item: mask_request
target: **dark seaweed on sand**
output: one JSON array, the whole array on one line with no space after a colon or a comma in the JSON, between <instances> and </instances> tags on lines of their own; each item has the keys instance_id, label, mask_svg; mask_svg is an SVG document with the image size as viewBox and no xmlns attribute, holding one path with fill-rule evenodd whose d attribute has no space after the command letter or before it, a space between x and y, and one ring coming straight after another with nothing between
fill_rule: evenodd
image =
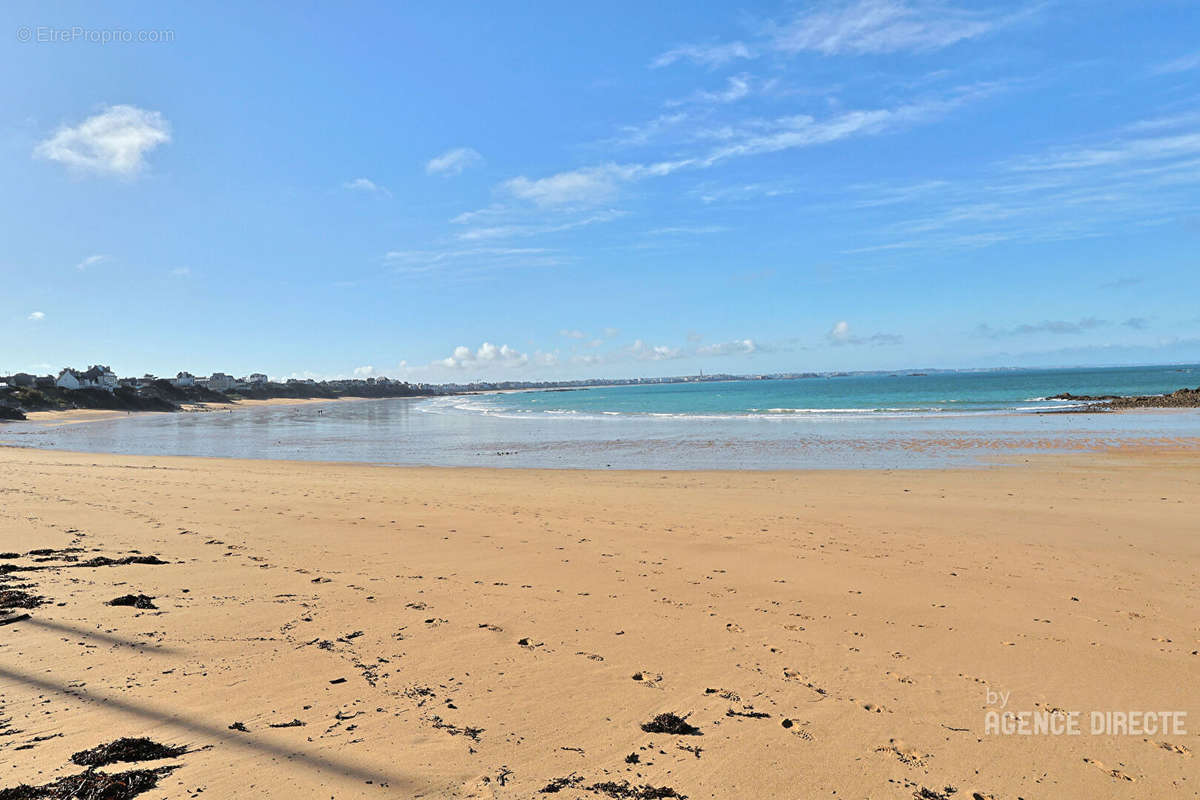
<instances>
[{"instance_id":1,"label":"dark seaweed on sand","mask_svg":"<svg viewBox=\"0 0 1200 800\"><path fill-rule=\"evenodd\" d=\"M71 761L81 766L94 767L104 766L119 762L135 762L177 757L187 752L187 747L163 745L145 737L133 738L123 737L106 744L102 744L92 748L74 753L71 757Z\"/></svg>"},{"instance_id":2,"label":"dark seaweed on sand","mask_svg":"<svg viewBox=\"0 0 1200 800\"><path fill-rule=\"evenodd\" d=\"M637 786L631 785L628 781L616 782L609 781L588 786L583 788L589 791L609 796L618 800L660 800L664 798L673 798L677 800L687 800L686 796L679 794L673 789L669 787L654 787L649 785Z\"/></svg>"},{"instance_id":3,"label":"dark seaweed on sand","mask_svg":"<svg viewBox=\"0 0 1200 800\"><path fill-rule=\"evenodd\" d=\"M157 609L157 606L153 602L155 598L144 594L128 594L110 600L107 604L111 606L128 606L140 609Z\"/></svg>"},{"instance_id":4,"label":"dark seaweed on sand","mask_svg":"<svg viewBox=\"0 0 1200 800\"><path fill-rule=\"evenodd\" d=\"M0 789L0 800L127 800L156 787L159 780L178 767L166 766L155 769L134 770L111 774L90 769L78 775L67 776L39 786L23 784L12 788Z\"/></svg>"},{"instance_id":5,"label":"dark seaweed on sand","mask_svg":"<svg viewBox=\"0 0 1200 800\"><path fill-rule=\"evenodd\" d=\"M673 713L668 712L657 715L654 719L641 725L642 730L649 733L660 733L674 735L702 735L701 730L686 721L688 715L681 717Z\"/></svg>"},{"instance_id":6,"label":"dark seaweed on sand","mask_svg":"<svg viewBox=\"0 0 1200 800\"><path fill-rule=\"evenodd\" d=\"M582 782L583 778L573 774L572 775L553 779L546 786L540 790L540 793L557 793L566 788L570 788Z\"/></svg>"},{"instance_id":7,"label":"dark seaweed on sand","mask_svg":"<svg viewBox=\"0 0 1200 800\"><path fill-rule=\"evenodd\" d=\"M27 609L33 609L45 603L45 598L17 589L5 589L0 591L0 609L12 609L16 608Z\"/></svg>"}]
</instances>

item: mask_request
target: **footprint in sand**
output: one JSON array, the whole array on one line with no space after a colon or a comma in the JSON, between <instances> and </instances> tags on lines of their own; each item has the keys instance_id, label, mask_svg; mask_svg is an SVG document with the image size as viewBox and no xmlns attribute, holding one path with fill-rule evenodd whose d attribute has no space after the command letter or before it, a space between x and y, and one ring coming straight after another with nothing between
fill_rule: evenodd
<instances>
[{"instance_id":1,"label":"footprint in sand","mask_svg":"<svg viewBox=\"0 0 1200 800\"><path fill-rule=\"evenodd\" d=\"M1161 749L1181 755L1185 757L1190 757L1191 753L1190 749L1183 745L1172 744L1164 741L1159 741L1155 743Z\"/></svg>"},{"instance_id":2,"label":"footprint in sand","mask_svg":"<svg viewBox=\"0 0 1200 800\"><path fill-rule=\"evenodd\" d=\"M1104 772L1114 779L1129 782L1135 782L1135 779L1118 769L1112 769L1108 768L1101 762L1085 757L1083 759L1084 763L1088 764Z\"/></svg>"},{"instance_id":3,"label":"footprint in sand","mask_svg":"<svg viewBox=\"0 0 1200 800\"><path fill-rule=\"evenodd\" d=\"M892 753L898 761L906 766L915 767L921 767L925 766L930 755L921 753L918 749L912 747L897 739L890 739L888 745L875 748L876 753Z\"/></svg>"}]
</instances>

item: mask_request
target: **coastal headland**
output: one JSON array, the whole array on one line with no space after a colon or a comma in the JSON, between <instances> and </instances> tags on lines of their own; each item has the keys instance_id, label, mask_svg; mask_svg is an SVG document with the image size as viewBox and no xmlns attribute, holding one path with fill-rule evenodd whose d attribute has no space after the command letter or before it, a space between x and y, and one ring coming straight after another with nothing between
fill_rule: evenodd
<instances>
[{"instance_id":1,"label":"coastal headland","mask_svg":"<svg viewBox=\"0 0 1200 800\"><path fill-rule=\"evenodd\" d=\"M1194 683L1200 664L1200 544L1195 535L1200 456L1195 449L1142 448L1031 458L1025 464L966 470L754 472L615 472L417 468L84 454L0 448L0 597L0 787L40 786L86 774L83 766L125 755L97 772L157 783L152 797L649 797L1114 798L1194 796L1200 787L1200 712ZM1023 733L991 723L1018 718L1083 719L1079 733ZM144 741L91 750L122 737Z\"/></svg>"}]
</instances>

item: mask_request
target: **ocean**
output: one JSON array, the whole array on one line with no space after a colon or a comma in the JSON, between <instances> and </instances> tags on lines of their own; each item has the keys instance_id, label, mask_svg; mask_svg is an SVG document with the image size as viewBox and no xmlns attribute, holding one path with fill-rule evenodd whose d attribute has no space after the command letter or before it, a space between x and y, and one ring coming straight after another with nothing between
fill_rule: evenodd
<instances>
[{"instance_id":1,"label":"ocean","mask_svg":"<svg viewBox=\"0 0 1200 800\"><path fill-rule=\"evenodd\" d=\"M1154 367L878 373L792 379L619 386L249 408L223 412L139 415L64 426L13 423L0 428L0 443L87 452L364 462L401 465L656 469L710 469L887 468L958 466L1017 459L1031 452L1065 452L1149 442L1194 444L1200 435L1200 410L1095 414L1059 413L1078 404L1048 398L1053 395L1152 394L1200 385L1200 365Z\"/></svg>"}]
</instances>

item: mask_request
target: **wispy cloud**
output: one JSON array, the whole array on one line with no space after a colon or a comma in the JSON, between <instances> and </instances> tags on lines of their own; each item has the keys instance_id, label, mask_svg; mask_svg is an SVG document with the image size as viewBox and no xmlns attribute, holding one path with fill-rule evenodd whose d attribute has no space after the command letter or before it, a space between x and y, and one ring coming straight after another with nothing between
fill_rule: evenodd
<instances>
[{"instance_id":1,"label":"wispy cloud","mask_svg":"<svg viewBox=\"0 0 1200 800\"><path fill-rule=\"evenodd\" d=\"M1040 322L1020 324L1012 327L996 328L984 323L977 326L973 333L977 338L999 338L1040 334L1063 335L1077 335L1112 325L1108 320L1092 317L1086 317L1078 320L1044 320Z\"/></svg>"},{"instance_id":2,"label":"wispy cloud","mask_svg":"<svg viewBox=\"0 0 1200 800\"><path fill-rule=\"evenodd\" d=\"M772 49L786 53L816 52L828 55L851 54L883 54L903 51L918 52L942 49L963 41L980 37L1012 21L1015 16L992 12L961 9L939 2L905 2L901 0L856 0L813 9L801 13L787 22L770 24L767 29Z\"/></svg>"},{"instance_id":3,"label":"wispy cloud","mask_svg":"<svg viewBox=\"0 0 1200 800\"><path fill-rule=\"evenodd\" d=\"M1200 69L1200 51L1195 52L1157 65L1151 70L1156 74L1171 74Z\"/></svg>"},{"instance_id":4,"label":"wispy cloud","mask_svg":"<svg viewBox=\"0 0 1200 800\"><path fill-rule=\"evenodd\" d=\"M718 67L737 60L754 58L755 54L748 45L739 41L720 44L696 44L679 46L663 53L654 59L650 64L651 68L662 68L680 61L684 61L711 68Z\"/></svg>"},{"instance_id":5,"label":"wispy cloud","mask_svg":"<svg viewBox=\"0 0 1200 800\"><path fill-rule=\"evenodd\" d=\"M648 236L682 236L716 234L730 230L727 226L713 225L705 225L703 226L670 226L652 229L646 232Z\"/></svg>"},{"instance_id":6,"label":"wispy cloud","mask_svg":"<svg viewBox=\"0 0 1200 800\"><path fill-rule=\"evenodd\" d=\"M40 311L33 311L28 315L27 319L31 321L39 322L45 319L46 316L44 312Z\"/></svg>"},{"instance_id":7,"label":"wispy cloud","mask_svg":"<svg viewBox=\"0 0 1200 800\"><path fill-rule=\"evenodd\" d=\"M397 273L413 276L425 273L437 273L476 274L504 269L553 267L562 263L562 258L556 251L545 248L519 247L451 247L439 249L393 250L385 254L384 261Z\"/></svg>"},{"instance_id":8,"label":"wispy cloud","mask_svg":"<svg viewBox=\"0 0 1200 800\"><path fill-rule=\"evenodd\" d=\"M461 147L449 150L427 162L425 167L427 174L449 177L458 175L467 169L483 163L483 158L479 152L469 147Z\"/></svg>"},{"instance_id":9,"label":"wispy cloud","mask_svg":"<svg viewBox=\"0 0 1200 800\"><path fill-rule=\"evenodd\" d=\"M1200 133L1188 133L1174 136L1146 137L1113 142L1104 146L1067 149L1055 152L1045 156L1022 159L1012 163L1013 170L1042 171L1070 170L1117 165L1132 162L1149 162L1183 156L1200 155Z\"/></svg>"},{"instance_id":10,"label":"wispy cloud","mask_svg":"<svg viewBox=\"0 0 1200 800\"><path fill-rule=\"evenodd\" d=\"M726 78L726 84L724 88L715 90L698 90L686 98L667 101L666 106L677 106L691 103L704 104L724 104L736 102L750 96L752 88L752 79L750 75L744 73Z\"/></svg>"},{"instance_id":11,"label":"wispy cloud","mask_svg":"<svg viewBox=\"0 0 1200 800\"><path fill-rule=\"evenodd\" d=\"M160 145L171 142L170 126L161 113L142 109L127 104L110 107L75 126L61 126L50 138L38 144L34 151L35 156L52 160L82 171L126 177L135 176L144 169L146 155Z\"/></svg>"},{"instance_id":12,"label":"wispy cloud","mask_svg":"<svg viewBox=\"0 0 1200 800\"><path fill-rule=\"evenodd\" d=\"M1008 83L980 83L957 87L941 96L890 108L845 111L821 118L805 114L788 115L765 120L755 119L739 124L698 132L699 137L717 142L707 148L669 160L646 162L609 163L564 171L540 178L519 176L502 183L499 189L512 197L544 208L593 206L613 202L625 184L689 169L706 169L728 160L823 145L851 138L873 136L937 118L958 107L1004 90Z\"/></svg>"},{"instance_id":13,"label":"wispy cloud","mask_svg":"<svg viewBox=\"0 0 1200 800\"><path fill-rule=\"evenodd\" d=\"M393 194L387 188L365 177L360 177L345 182L341 185L344 189L372 194L379 194L390 198Z\"/></svg>"},{"instance_id":14,"label":"wispy cloud","mask_svg":"<svg viewBox=\"0 0 1200 800\"><path fill-rule=\"evenodd\" d=\"M96 265L110 260L110 256L101 254L94 254L85 258L76 265L76 269L82 271Z\"/></svg>"},{"instance_id":15,"label":"wispy cloud","mask_svg":"<svg viewBox=\"0 0 1200 800\"><path fill-rule=\"evenodd\" d=\"M811 6L788 18L769 21L761 25L749 42L739 40L726 43L694 44L679 46L666 51L651 62L651 68L661 68L681 61L714 69L739 60L754 59L769 53L788 55L810 52L826 55L860 55L934 51L983 36L1033 15L1039 6L1034 5L1015 10L963 8L932 0L851 0Z\"/></svg>"},{"instance_id":16,"label":"wispy cloud","mask_svg":"<svg viewBox=\"0 0 1200 800\"><path fill-rule=\"evenodd\" d=\"M1194 206L1195 192L1200 185L1200 134L1185 129L1189 120L1158 118L1159 125L1128 124L1102 144L1087 143L1062 146L993 165L979 178L891 187L852 187L851 194L863 194L849 203L864 210L894 204L898 198L912 198L921 214L904 220L893 218L874 228L886 239L882 242L860 245L842 252L856 254L923 249L972 249L1007 242L1027 243L1076 240L1106 236L1135 227L1154 227L1177 221L1182 213ZM1184 126L1185 130L1159 136L1166 127ZM1139 136L1135 131L1153 131Z\"/></svg>"},{"instance_id":17,"label":"wispy cloud","mask_svg":"<svg viewBox=\"0 0 1200 800\"><path fill-rule=\"evenodd\" d=\"M843 320L835 323L825 337L828 343L835 346L860 346L865 345L874 346L897 345L903 343L903 337L897 334L877 333L866 336L861 336L854 333L847 321Z\"/></svg>"},{"instance_id":18,"label":"wispy cloud","mask_svg":"<svg viewBox=\"0 0 1200 800\"><path fill-rule=\"evenodd\" d=\"M465 241L475 241L534 236L562 232L613 221L622 217L626 212L616 209L608 210L559 222L537 223L528 222L471 228L458 234L456 238Z\"/></svg>"}]
</instances>

